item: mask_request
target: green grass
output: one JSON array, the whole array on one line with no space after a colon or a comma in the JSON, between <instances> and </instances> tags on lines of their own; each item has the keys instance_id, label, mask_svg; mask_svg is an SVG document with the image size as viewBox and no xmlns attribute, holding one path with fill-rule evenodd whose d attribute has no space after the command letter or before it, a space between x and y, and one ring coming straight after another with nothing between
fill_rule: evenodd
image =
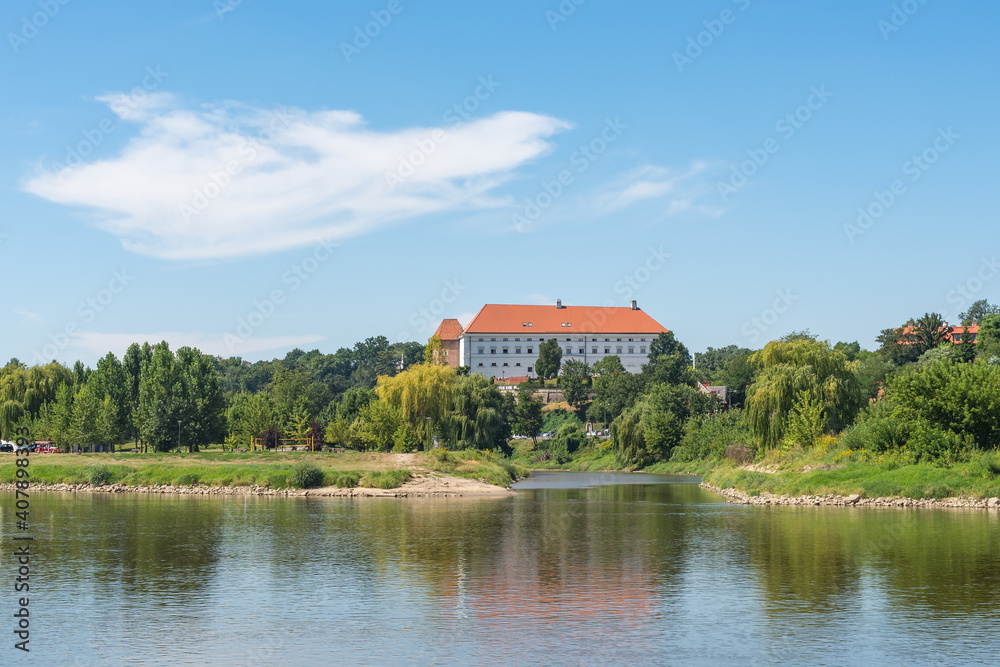
<instances>
[{"instance_id":1,"label":"green grass","mask_svg":"<svg viewBox=\"0 0 1000 667\"><path fill-rule=\"evenodd\" d=\"M435 449L427 454L424 465L433 471L483 482L506 488L513 482L530 474L527 468L516 461L505 459L493 453L470 449L452 452L442 449Z\"/></svg>"},{"instance_id":2,"label":"green grass","mask_svg":"<svg viewBox=\"0 0 1000 667\"><path fill-rule=\"evenodd\" d=\"M945 467L928 464L915 464L892 468L864 463L848 463L842 468L830 470L786 471L773 474L745 470L728 466L718 468L705 476L705 482L720 488L733 488L748 492L796 495L843 495L858 494L864 497L898 497L920 499L955 497L961 495L978 498L1000 497L1000 478L995 474L984 474L983 463L974 459L968 462Z\"/></svg>"},{"instance_id":3,"label":"green grass","mask_svg":"<svg viewBox=\"0 0 1000 667\"><path fill-rule=\"evenodd\" d=\"M406 469L392 468L386 470L369 472L360 479L359 486L367 488L392 489L398 488L407 482L412 478L412 472Z\"/></svg>"}]
</instances>

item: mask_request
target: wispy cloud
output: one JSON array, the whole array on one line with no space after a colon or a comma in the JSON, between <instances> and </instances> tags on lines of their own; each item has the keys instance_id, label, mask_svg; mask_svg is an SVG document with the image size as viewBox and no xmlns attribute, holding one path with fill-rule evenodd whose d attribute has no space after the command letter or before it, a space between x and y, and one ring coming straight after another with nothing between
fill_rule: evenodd
<instances>
[{"instance_id":1,"label":"wispy cloud","mask_svg":"<svg viewBox=\"0 0 1000 667\"><path fill-rule=\"evenodd\" d=\"M224 357L249 354L278 349L288 349L314 344L323 340L324 336L316 334L289 336L261 337L251 337L240 341L235 351L222 335L212 336L195 332L118 333L82 332L70 339L70 347L86 350L100 357L111 351L121 357L130 345L135 342L141 343L148 342L153 345L165 340L173 350L186 346L196 348L206 354Z\"/></svg>"},{"instance_id":2,"label":"wispy cloud","mask_svg":"<svg viewBox=\"0 0 1000 667\"><path fill-rule=\"evenodd\" d=\"M233 102L186 109L170 94L156 93L125 105L123 94L101 97L122 120L140 124L140 133L131 139L119 155L60 171L41 170L24 184L22 189L54 202L91 209L95 225L119 237L127 250L177 260L208 259L259 254L307 245L322 237L334 239L371 232L388 224L435 212L479 209L504 205L488 195L519 167L553 149L548 139L570 125L551 117L525 112L502 112L489 117L447 127L425 127L379 132L368 129L359 114L349 111L316 111L253 108Z\"/></svg>"},{"instance_id":3,"label":"wispy cloud","mask_svg":"<svg viewBox=\"0 0 1000 667\"><path fill-rule=\"evenodd\" d=\"M18 308L14 312L18 315L26 322L31 323L39 323L44 322L44 318L36 312Z\"/></svg>"},{"instance_id":4,"label":"wispy cloud","mask_svg":"<svg viewBox=\"0 0 1000 667\"><path fill-rule=\"evenodd\" d=\"M692 211L714 217L722 214L724 210L717 206L698 202L712 191L708 184L698 177L710 170L709 163L697 161L690 164L686 169L673 170L651 165L643 165L623 175L607 194L602 195L599 201L600 207L606 211L619 210L640 201L655 199L665 199L665 214L671 215L687 211Z\"/></svg>"}]
</instances>

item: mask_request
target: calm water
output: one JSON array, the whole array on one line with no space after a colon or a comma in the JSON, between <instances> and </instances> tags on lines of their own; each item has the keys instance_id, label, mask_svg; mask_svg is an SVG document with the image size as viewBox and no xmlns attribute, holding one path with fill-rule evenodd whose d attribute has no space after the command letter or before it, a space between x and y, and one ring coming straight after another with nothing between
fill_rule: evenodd
<instances>
[{"instance_id":1,"label":"calm water","mask_svg":"<svg viewBox=\"0 0 1000 667\"><path fill-rule=\"evenodd\" d=\"M517 497L481 499L384 499L126 497L37 495L31 499L36 558L32 563L30 656L11 649L15 599L9 583L0 583L0 615L8 620L0 664L77 665L166 664L271 665L350 664L620 664L735 665L1000 664L1000 568L997 513L825 508L771 508L731 506L686 479L653 476L541 474L523 483ZM0 580L12 581L13 496L1 494L5 556L0 562Z\"/></svg>"}]
</instances>

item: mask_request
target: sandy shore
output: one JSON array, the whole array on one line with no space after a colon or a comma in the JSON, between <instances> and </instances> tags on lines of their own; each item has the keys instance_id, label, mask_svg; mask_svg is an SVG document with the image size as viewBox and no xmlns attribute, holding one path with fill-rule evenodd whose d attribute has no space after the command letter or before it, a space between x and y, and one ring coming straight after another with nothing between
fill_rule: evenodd
<instances>
[{"instance_id":1,"label":"sandy shore","mask_svg":"<svg viewBox=\"0 0 1000 667\"><path fill-rule=\"evenodd\" d=\"M163 485L155 486L132 486L121 484L109 484L95 487L88 484L31 485L29 492L55 492L117 494L126 493L149 494L292 496L348 497L353 498L459 497L468 496L482 497L493 496L502 497L516 494L512 490L469 479L433 472L413 471L413 479L395 489L325 487L312 489L272 489L260 486L206 486L202 485L182 486ZM15 491L14 484L0 484L0 490Z\"/></svg>"},{"instance_id":2,"label":"sandy shore","mask_svg":"<svg viewBox=\"0 0 1000 667\"><path fill-rule=\"evenodd\" d=\"M727 503L739 504L779 506L825 506L937 508L1000 509L1000 498L981 499L960 497L956 498L934 499L891 498L865 498L856 494L845 496L834 495L816 496L800 496L778 495L768 493L752 496L742 491L734 489L720 489L701 482L700 486L726 497Z\"/></svg>"}]
</instances>

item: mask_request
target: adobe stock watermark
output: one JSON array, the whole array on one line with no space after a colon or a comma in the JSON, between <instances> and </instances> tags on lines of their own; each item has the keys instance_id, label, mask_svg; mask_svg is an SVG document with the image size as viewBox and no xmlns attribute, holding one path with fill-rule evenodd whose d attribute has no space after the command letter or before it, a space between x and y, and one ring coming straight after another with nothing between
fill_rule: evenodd
<instances>
[{"instance_id":1,"label":"adobe stock watermark","mask_svg":"<svg viewBox=\"0 0 1000 667\"><path fill-rule=\"evenodd\" d=\"M317 241L311 253L285 271L281 277L282 284L288 286L287 290L282 288L274 288L262 299L253 301L253 308L244 316L239 316L233 332L223 334L223 341L231 353L237 352L239 347L253 336L256 331L275 314L279 306L284 304L289 296L297 291L329 260L338 244L328 237Z\"/></svg>"},{"instance_id":2,"label":"adobe stock watermark","mask_svg":"<svg viewBox=\"0 0 1000 667\"><path fill-rule=\"evenodd\" d=\"M623 276L621 280L617 281L614 286L614 292L623 296L627 300L631 300L639 290L652 279L653 275L663 268L672 255L664 251L663 246L657 247L650 246L645 261L641 263L630 273Z\"/></svg>"},{"instance_id":3,"label":"adobe stock watermark","mask_svg":"<svg viewBox=\"0 0 1000 667\"><path fill-rule=\"evenodd\" d=\"M857 208L858 217L854 223L844 223L843 229L848 241L853 245L856 238L863 235L895 205L908 191L908 187L904 179L894 179L885 190L875 190L870 204ZM939 128L937 136L930 145L904 162L901 168L903 175L908 177L909 183L916 183L939 160L942 155L950 150L961 136L949 128Z\"/></svg>"},{"instance_id":4,"label":"adobe stock watermark","mask_svg":"<svg viewBox=\"0 0 1000 667\"><path fill-rule=\"evenodd\" d=\"M105 138L117 129L121 118L138 107L146 96L157 89L169 73L161 71L161 65L153 66L147 66L140 85L135 87L125 97L114 99L111 103L111 109L118 117L106 117L100 120L96 127L82 131L83 139L75 144L66 146L66 156L63 163L54 163L61 181L83 163L84 159L94 152L96 148L102 144Z\"/></svg>"},{"instance_id":5,"label":"adobe stock watermark","mask_svg":"<svg viewBox=\"0 0 1000 667\"><path fill-rule=\"evenodd\" d=\"M392 192L409 178L436 153L439 145L447 141L449 137L447 129L435 128L427 135L414 141L415 148L408 154L399 156L396 170L383 173L388 188ZM441 117L452 129L468 118L503 84L494 80L492 75L480 76L473 93L447 109Z\"/></svg>"},{"instance_id":6,"label":"adobe stock watermark","mask_svg":"<svg viewBox=\"0 0 1000 667\"><path fill-rule=\"evenodd\" d=\"M416 335L421 336L426 332L428 339L438 326L451 305L464 293L468 290L468 286L461 283L458 278L444 280L443 287L438 297L431 300L426 305L415 310L409 317L408 322L416 331ZM411 331L401 331L397 337L397 341L408 341L411 336Z\"/></svg>"},{"instance_id":7,"label":"adobe stock watermark","mask_svg":"<svg viewBox=\"0 0 1000 667\"><path fill-rule=\"evenodd\" d=\"M555 10L546 10L545 17L549 24L551 29L555 31L558 25L568 20L576 11L578 7L584 4L587 0L562 0Z\"/></svg>"},{"instance_id":8,"label":"adobe stock watermark","mask_svg":"<svg viewBox=\"0 0 1000 667\"><path fill-rule=\"evenodd\" d=\"M997 261L997 255L990 257L982 257L980 265L976 271L963 283L955 285L954 289L947 294L947 302L955 307L955 313L960 312L966 308L975 300L975 296L991 281L1000 273L1000 265Z\"/></svg>"},{"instance_id":9,"label":"adobe stock watermark","mask_svg":"<svg viewBox=\"0 0 1000 667\"><path fill-rule=\"evenodd\" d=\"M96 293L78 304L76 314L83 324L90 324L102 313L107 310L120 294L124 292L136 277L129 274L126 267L112 272L112 276L105 286ZM48 335L49 343L38 349L33 350L33 365L43 365L54 359L60 351L70 346L73 338L81 333L80 324L75 319L68 322L59 330Z\"/></svg>"},{"instance_id":10,"label":"adobe stock watermark","mask_svg":"<svg viewBox=\"0 0 1000 667\"><path fill-rule=\"evenodd\" d=\"M31 40L59 14L63 6L67 5L72 0L40 0L37 4L39 10L30 15L23 16L21 21L20 30L16 33L12 31L8 32L8 40L14 53L18 54L21 48Z\"/></svg>"},{"instance_id":11,"label":"adobe stock watermark","mask_svg":"<svg viewBox=\"0 0 1000 667\"><path fill-rule=\"evenodd\" d=\"M575 177L572 169L562 169L552 181L542 179L541 189L536 195L525 199L525 205L520 213L513 213L511 217L514 228L517 232L526 232L556 200L563 194L566 188L574 183ZM604 127L598 135L572 153L569 161L571 166L576 168L576 173L583 173L617 140L628 126L620 121L620 116L614 119L606 118Z\"/></svg>"},{"instance_id":12,"label":"adobe stock watermark","mask_svg":"<svg viewBox=\"0 0 1000 667\"><path fill-rule=\"evenodd\" d=\"M790 288L775 291L776 296L770 307L766 308L757 316L750 318L741 328L741 333L750 339L751 344L756 342L759 338L779 321L781 315L787 313L790 307L801 298L793 294Z\"/></svg>"},{"instance_id":13,"label":"adobe stock watermark","mask_svg":"<svg viewBox=\"0 0 1000 667\"><path fill-rule=\"evenodd\" d=\"M771 156L779 152L782 145L778 138L770 137L759 147L746 150L748 158L736 166L731 167L729 180L716 182L717 190L723 202L746 185L749 180L770 160ZM833 95L824 84L818 87L812 86L805 102L793 111L786 114L774 124L774 130L779 133L782 140L787 141L792 139L795 135L826 103Z\"/></svg>"},{"instance_id":14,"label":"adobe stock watermark","mask_svg":"<svg viewBox=\"0 0 1000 667\"><path fill-rule=\"evenodd\" d=\"M888 19L880 19L876 24L885 42L889 41L891 34L898 31L929 1L927 0L905 0L901 3L892 5L892 11Z\"/></svg>"},{"instance_id":15,"label":"adobe stock watermark","mask_svg":"<svg viewBox=\"0 0 1000 667\"><path fill-rule=\"evenodd\" d=\"M376 38L392 23L393 17L398 15L405 9L400 0L389 0L385 8L370 11L373 20L366 22L363 27L355 25L354 38L351 43L341 41L339 45L347 63L351 63L353 58L361 54L372 42Z\"/></svg>"},{"instance_id":16,"label":"adobe stock watermark","mask_svg":"<svg viewBox=\"0 0 1000 667\"><path fill-rule=\"evenodd\" d=\"M243 169L255 161L259 154L279 133L290 125L291 118L281 112L274 112L266 128L262 129L257 136L245 141L237 150L241 158L230 160L217 171L208 174L206 181L194 190L189 204L179 204L179 214L185 223L189 223L208 208L213 201L221 195Z\"/></svg>"},{"instance_id":17,"label":"adobe stock watermark","mask_svg":"<svg viewBox=\"0 0 1000 667\"><path fill-rule=\"evenodd\" d=\"M672 58L679 73L683 74L685 68L691 65L705 53L725 31L727 26L732 25L737 20L738 14L730 9L723 9L717 17L701 22L705 29L692 36L688 37L686 45L683 51L673 51ZM740 11L744 11L751 6L751 0L730 0L737 6Z\"/></svg>"},{"instance_id":18,"label":"adobe stock watermark","mask_svg":"<svg viewBox=\"0 0 1000 667\"><path fill-rule=\"evenodd\" d=\"M242 4L244 0L214 0L213 7L215 9L216 17L221 20L224 20L226 14L233 11Z\"/></svg>"}]
</instances>

